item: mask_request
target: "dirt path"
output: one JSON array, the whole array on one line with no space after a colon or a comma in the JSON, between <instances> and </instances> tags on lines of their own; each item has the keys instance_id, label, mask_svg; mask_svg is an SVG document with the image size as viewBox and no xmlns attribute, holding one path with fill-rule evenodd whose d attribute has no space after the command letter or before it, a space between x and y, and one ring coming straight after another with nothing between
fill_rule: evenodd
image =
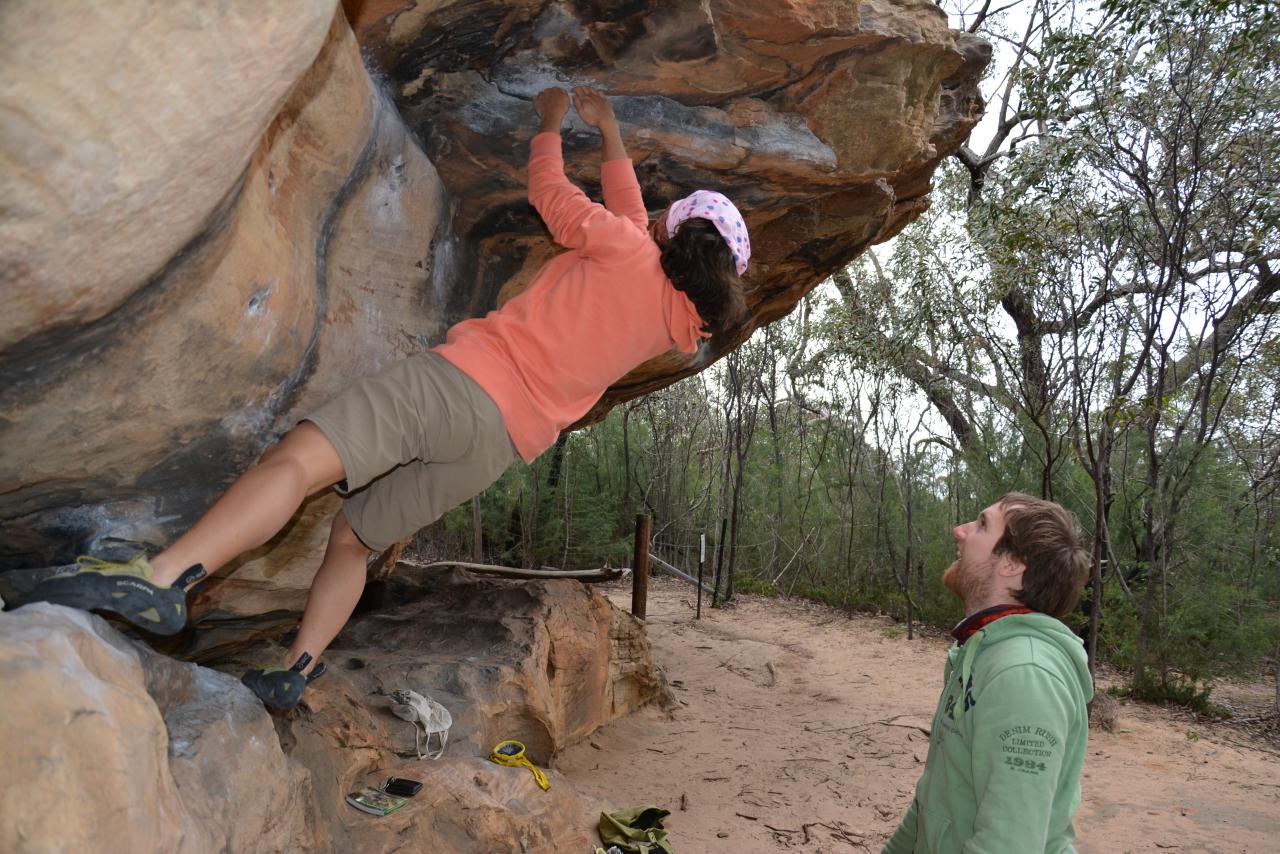
<instances>
[{"instance_id":1,"label":"dirt path","mask_svg":"<svg viewBox=\"0 0 1280 854\"><path fill-rule=\"evenodd\" d=\"M656 657L681 704L671 716L652 708L605 727L589 741L563 753L555 766L582 792L619 808L653 802L673 811L668 823L677 852L878 851L908 805L927 750L927 729L937 696L947 642L939 637L908 642L889 620L854 617L811 604L746 598L730 610L709 611L694 623L692 588L656 578L651 582L648 623ZM1115 733L1093 731L1084 773L1084 800L1076 820L1080 852L1194 851L1231 853L1280 851L1280 756L1234 743L1229 733L1206 731L1151 707L1122 706ZM619 607L629 606L629 590L606 591Z\"/></svg>"}]
</instances>

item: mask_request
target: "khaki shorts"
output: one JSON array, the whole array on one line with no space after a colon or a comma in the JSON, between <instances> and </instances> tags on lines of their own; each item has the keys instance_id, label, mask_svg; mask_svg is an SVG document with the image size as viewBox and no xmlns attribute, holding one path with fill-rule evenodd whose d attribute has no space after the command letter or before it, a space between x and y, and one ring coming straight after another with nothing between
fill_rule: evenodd
<instances>
[{"instance_id":1,"label":"khaki shorts","mask_svg":"<svg viewBox=\"0 0 1280 854\"><path fill-rule=\"evenodd\" d=\"M437 353L429 352L406 358L376 374L362 378L307 418L322 431L340 456L346 477L336 488L344 497L343 512L362 543L377 552L405 539L486 488L518 457L496 404L474 381Z\"/></svg>"}]
</instances>

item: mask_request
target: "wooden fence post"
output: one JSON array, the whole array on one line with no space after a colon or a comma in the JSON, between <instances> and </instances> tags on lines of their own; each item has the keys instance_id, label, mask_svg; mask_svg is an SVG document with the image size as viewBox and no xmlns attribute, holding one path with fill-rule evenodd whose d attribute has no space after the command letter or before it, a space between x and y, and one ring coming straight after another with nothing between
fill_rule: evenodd
<instances>
[{"instance_id":1,"label":"wooden fence post","mask_svg":"<svg viewBox=\"0 0 1280 854\"><path fill-rule=\"evenodd\" d=\"M632 615L643 621L646 617L647 591L649 572L649 558L650 520L647 515L638 514L636 518L636 528L634 545Z\"/></svg>"}]
</instances>

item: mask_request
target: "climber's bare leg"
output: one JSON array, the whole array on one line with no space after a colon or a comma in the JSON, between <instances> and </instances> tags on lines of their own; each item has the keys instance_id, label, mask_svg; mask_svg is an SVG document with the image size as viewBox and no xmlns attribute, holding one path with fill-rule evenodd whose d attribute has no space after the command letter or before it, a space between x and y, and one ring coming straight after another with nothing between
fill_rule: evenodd
<instances>
[{"instance_id":1,"label":"climber's bare leg","mask_svg":"<svg viewBox=\"0 0 1280 854\"><path fill-rule=\"evenodd\" d=\"M299 632L287 653L283 663L286 668L292 667L304 651L312 655L312 661L303 672L308 674L320 658L322 653L349 619L365 586L368 559L372 553L357 537L343 512L339 511L334 518L324 559L312 583Z\"/></svg>"},{"instance_id":2,"label":"climber's bare leg","mask_svg":"<svg viewBox=\"0 0 1280 854\"><path fill-rule=\"evenodd\" d=\"M263 455L260 461L238 478L193 527L150 561L154 571L152 581L159 586L168 587L191 565L199 563L211 574L241 553L265 543L285 526L306 497L343 479L345 475L339 455L319 428L309 422L302 422Z\"/></svg>"}]
</instances>

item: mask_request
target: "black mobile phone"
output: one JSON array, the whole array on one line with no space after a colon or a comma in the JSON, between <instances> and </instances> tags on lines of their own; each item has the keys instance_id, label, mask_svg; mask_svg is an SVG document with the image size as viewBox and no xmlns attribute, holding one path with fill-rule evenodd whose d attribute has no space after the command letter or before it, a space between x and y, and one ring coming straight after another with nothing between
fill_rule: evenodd
<instances>
[{"instance_id":1,"label":"black mobile phone","mask_svg":"<svg viewBox=\"0 0 1280 854\"><path fill-rule=\"evenodd\" d=\"M392 777L387 780L383 787L383 789L386 793L403 797L411 797L417 794L422 788L422 783L415 780L404 778Z\"/></svg>"}]
</instances>

